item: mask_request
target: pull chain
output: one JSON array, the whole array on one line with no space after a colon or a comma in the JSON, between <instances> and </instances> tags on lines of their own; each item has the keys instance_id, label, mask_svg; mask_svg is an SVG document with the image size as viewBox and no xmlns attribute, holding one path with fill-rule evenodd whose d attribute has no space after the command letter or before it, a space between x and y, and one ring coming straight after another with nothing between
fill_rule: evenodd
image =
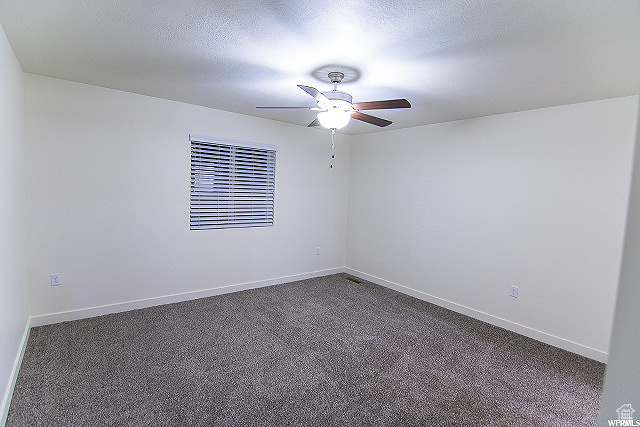
<instances>
[{"instance_id":1,"label":"pull chain","mask_svg":"<svg viewBox=\"0 0 640 427\"><path fill-rule=\"evenodd\" d=\"M335 157L335 133L336 129L332 127L331 132L331 159L332 157L331 164L331 168L333 168L333 160Z\"/></svg>"}]
</instances>

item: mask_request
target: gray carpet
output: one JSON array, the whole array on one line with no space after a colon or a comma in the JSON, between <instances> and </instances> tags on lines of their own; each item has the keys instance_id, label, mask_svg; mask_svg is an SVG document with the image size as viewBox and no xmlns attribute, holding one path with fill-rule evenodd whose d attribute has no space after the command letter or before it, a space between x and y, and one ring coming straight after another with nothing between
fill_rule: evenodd
<instances>
[{"instance_id":1,"label":"gray carpet","mask_svg":"<svg viewBox=\"0 0 640 427\"><path fill-rule=\"evenodd\" d=\"M252 425L397 425L590 426L596 424L604 365L367 282L355 283L341 274L202 299L34 328L32 329L8 414L7 426L92 426L147 425L151 426Z\"/></svg>"}]
</instances>

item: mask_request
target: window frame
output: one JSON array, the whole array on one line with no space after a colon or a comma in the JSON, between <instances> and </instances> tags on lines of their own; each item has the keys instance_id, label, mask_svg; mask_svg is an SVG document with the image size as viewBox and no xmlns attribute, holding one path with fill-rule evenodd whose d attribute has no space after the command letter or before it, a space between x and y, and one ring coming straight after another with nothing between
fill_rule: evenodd
<instances>
[{"instance_id":1,"label":"window frame","mask_svg":"<svg viewBox=\"0 0 640 427\"><path fill-rule=\"evenodd\" d=\"M209 137L190 134L190 230L265 227L273 226L275 222L275 173L277 146L268 144Z\"/></svg>"}]
</instances>

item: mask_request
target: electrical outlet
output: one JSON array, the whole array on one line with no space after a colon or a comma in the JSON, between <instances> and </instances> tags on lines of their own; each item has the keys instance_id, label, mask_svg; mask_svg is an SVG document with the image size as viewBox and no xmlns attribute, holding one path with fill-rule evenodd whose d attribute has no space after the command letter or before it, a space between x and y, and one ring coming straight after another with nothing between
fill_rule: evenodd
<instances>
[{"instance_id":1,"label":"electrical outlet","mask_svg":"<svg viewBox=\"0 0 640 427\"><path fill-rule=\"evenodd\" d=\"M315 255L316 253L316 255L320 255L320 247L316 247Z\"/></svg>"},{"instance_id":2,"label":"electrical outlet","mask_svg":"<svg viewBox=\"0 0 640 427\"><path fill-rule=\"evenodd\" d=\"M519 287L514 285L511 285L509 295L512 297L517 298L519 294Z\"/></svg>"},{"instance_id":3,"label":"electrical outlet","mask_svg":"<svg viewBox=\"0 0 640 427\"><path fill-rule=\"evenodd\" d=\"M54 273L56 274L51 274L50 277L51 286L56 286L61 285L61 274L59 273Z\"/></svg>"}]
</instances>

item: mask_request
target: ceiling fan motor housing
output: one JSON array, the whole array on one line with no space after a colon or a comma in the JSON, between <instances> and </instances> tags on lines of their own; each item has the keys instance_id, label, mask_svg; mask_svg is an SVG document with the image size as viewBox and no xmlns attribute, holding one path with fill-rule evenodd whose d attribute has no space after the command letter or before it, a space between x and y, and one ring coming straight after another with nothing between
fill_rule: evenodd
<instances>
[{"instance_id":1,"label":"ceiling fan motor housing","mask_svg":"<svg viewBox=\"0 0 640 427\"><path fill-rule=\"evenodd\" d=\"M329 100L334 101L344 101L350 104L352 103L352 96L349 94L345 92L339 91L328 91L323 93Z\"/></svg>"},{"instance_id":2,"label":"ceiling fan motor housing","mask_svg":"<svg viewBox=\"0 0 640 427\"><path fill-rule=\"evenodd\" d=\"M319 108L326 110L338 110L350 113L354 111L352 104L352 96L346 92L338 91L323 92L329 102L318 101Z\"/></svg>"}]
</instances>

